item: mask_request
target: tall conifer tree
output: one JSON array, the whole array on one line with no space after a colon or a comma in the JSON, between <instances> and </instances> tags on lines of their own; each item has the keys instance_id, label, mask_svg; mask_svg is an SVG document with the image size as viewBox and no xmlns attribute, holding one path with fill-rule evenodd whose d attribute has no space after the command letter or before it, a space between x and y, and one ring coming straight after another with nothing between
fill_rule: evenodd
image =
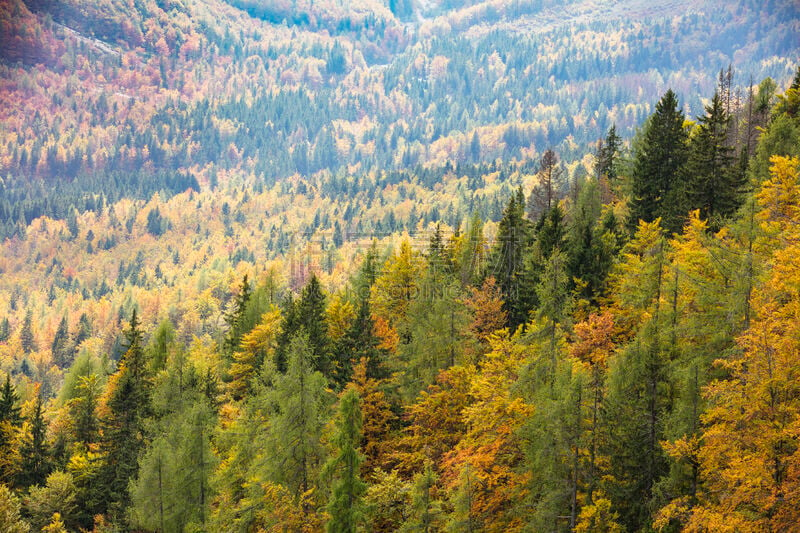
<instances>
[{"instance_id":1,"label":"tall conifer tree","mask_svg":"<svg viewBox=\"0 0 800 533\"><path fill-rule=\"evenodd\" d=\"M686 183L684 168L688 155L687 146L687 134L684 124L684 113L679 109L677 97L670 88L657 104L655 112L645 125L643 137L640 144L636 150L632 175L632 192L629 223L631 230L635 230L640 220L650 222L661 216L664 228L673 231L679 231L687 211L685 207Z\"/></svg>"}]
</instances>

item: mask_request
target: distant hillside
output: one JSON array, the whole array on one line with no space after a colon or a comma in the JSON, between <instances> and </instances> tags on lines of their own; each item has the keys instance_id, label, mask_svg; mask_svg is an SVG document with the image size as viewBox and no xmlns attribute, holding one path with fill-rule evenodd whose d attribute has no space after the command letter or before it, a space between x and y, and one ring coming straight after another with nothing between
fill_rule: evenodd
<instances>
[{"instance_id":1,"label":"distant hillside","mask_svg":"<svg viewBox=\"0 0 800 533\"><path fill-rule=\"evenodd\" d=\"M308 2L255 2L250 0L138 1L131 4L109 0L88 3L69 0L7 0L0 11L3 64L0 68L0 169L5 183L0 192L0 235L9 235L41 213L63 219L73 206L81 212L95 204L88 196L148 198L155 189L169 195L187 188L217 187L219 172L268 185L294 174L351 173L488 161L534 159L551 146L567 161L580 159L610 125L616 124L623 137L630 136L668 86L689 100L682 102L691 116L700 112L700 96L710 97L717 80L709 74L733 64L738 87L770 75L785 84L797 55L798 10L795 2L668 2L653 6L646 2L519 2Z\"/></svg>"}]
</instances>

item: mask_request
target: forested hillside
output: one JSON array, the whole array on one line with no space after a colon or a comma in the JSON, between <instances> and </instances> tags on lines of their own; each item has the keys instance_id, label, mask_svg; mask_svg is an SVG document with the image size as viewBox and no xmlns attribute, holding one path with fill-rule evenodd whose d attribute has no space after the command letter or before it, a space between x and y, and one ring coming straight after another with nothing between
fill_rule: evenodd
<instances>
[{"instance_id":1,"label":"forested hillside","mask_svg":"<svg viewBox=\"0 0 800 533\"><path fill-rule=\"evenodd\" d=\"M375 172L427 168L441 177L448 162L467 164L533 160L551 147L567 162L578 161L613 123L626 139L652 110L652 105L668 87L686 96L686 111L697 115L716 84L716 72L732 63L740 75L736 88L768 77L785 82L792 74L798 15L795 2L683 0L657 6L633 0L608 7L588 0L571 2L451 2L393 2L264 2L207 0L155 1L8 0L0 6L0 81L0 175L0 235L14 236L39 215L66 220L71 210L100 212L103 205L125 198L148 200L156 190L168 196L190 189L228 187L234 179L270 187L295 174L324 181L359 180ZM400 221L413 231L413 219Z\"/></svg>"},{"instance_id":2,"label":"forested hillside","mask_svg":"<svg viewBox=\"0 0 800 533\"><path fill-rule=\"evenodd\" d=\"M794 2L676 0L668 2L432 1L6 0L0 8L0 528L14 532L421 531L485 532L795 531L800 520L800 270L797 264L800 215L800 70L797 66L800 19Z\"/></svg>"}]
</instances>

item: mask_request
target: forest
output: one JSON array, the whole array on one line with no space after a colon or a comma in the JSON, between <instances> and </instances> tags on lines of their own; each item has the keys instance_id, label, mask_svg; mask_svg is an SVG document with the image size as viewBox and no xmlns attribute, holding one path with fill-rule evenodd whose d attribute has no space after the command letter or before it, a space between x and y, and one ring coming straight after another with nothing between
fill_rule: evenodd
<instances>
[{"instance_id":1,"label":"forest","mask_svg":"<svg viewBox=\"0 0 800 533\"><path fill-rule=\"evenodd\" d=\"M475 212L461 227L438 223L425 235L396 233L355 248L350 269L331 257L330 272L347 280L336 287L323 263L308 263L290 280L274 265L243 258L240 277L227 277L228 294L206 280L206 297L193 300L193 312L174 309L151 329L153 306L132 300L130 311L96 308L121 329L109 351L96 336L93 317L63 315L51 336L35 328L30 308L18 328L2 323L3 368L13 365L0 390L0 520L6 531L654 531L792 531L800 519L800 383L798 379L798 225L800 214L800 68L790 87L781 93L770 79L753 88L745 106L732 106L725 74L699 117L685 117L677 93L667 90L632 141L624 143L612 125L596 146L591 174L569 182L557 154L547 150L536 164L534 186L513 190L494 226ZM42 221L28 232L55 232L67 243L83 233L87 217L73 222ZM141 221L144 240L164 237L176 230L156 206ZM164 266L139 285L168 299L170 267ZM134 287L142 269L134 262L118 274ZM203 204L202 192L187 191L181 201Z\"/></svg>"},{"instance_id":2,"label":"forest","mask_svg":"<svg viewBox=\"0 0 800 533\"><path fill-rule=\"evenodd\" d=\"M791 0L675 0L670 2L570 0L8 0L0 3L0 532L215 532L790 532L800 530L800 71L797 64L800 9Z\"/></svg>"}]
</instances>

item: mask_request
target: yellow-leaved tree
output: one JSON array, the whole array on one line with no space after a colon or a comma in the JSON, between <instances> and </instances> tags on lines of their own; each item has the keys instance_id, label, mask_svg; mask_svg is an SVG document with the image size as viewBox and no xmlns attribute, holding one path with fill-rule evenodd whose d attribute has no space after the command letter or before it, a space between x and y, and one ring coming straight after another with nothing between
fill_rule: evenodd
<instances>
[{"instance_id":1,"label":"yellow-leaved tree","mask_svg":"<svg viewBox=\"0 0 800 533\"><path fill-rule=\"evenodd\" d=\"M768 264L768 276L753 294L754 317L749 328L737 339L741 349L738 356L718 362L729 372L729 379L712 382L706 392L711 406L702 419L706 425L698 455L704 490L698 495L699 503L691 510L685 530L699 532L714 531L725 532L796 531L800 522L800 357L800 206L800 187L797 182L800 159L774 156L771 160L770 176L757 196L761 208L758 218L767 240L763 249L775 249Z\"/></svg>"}]
</instances>

